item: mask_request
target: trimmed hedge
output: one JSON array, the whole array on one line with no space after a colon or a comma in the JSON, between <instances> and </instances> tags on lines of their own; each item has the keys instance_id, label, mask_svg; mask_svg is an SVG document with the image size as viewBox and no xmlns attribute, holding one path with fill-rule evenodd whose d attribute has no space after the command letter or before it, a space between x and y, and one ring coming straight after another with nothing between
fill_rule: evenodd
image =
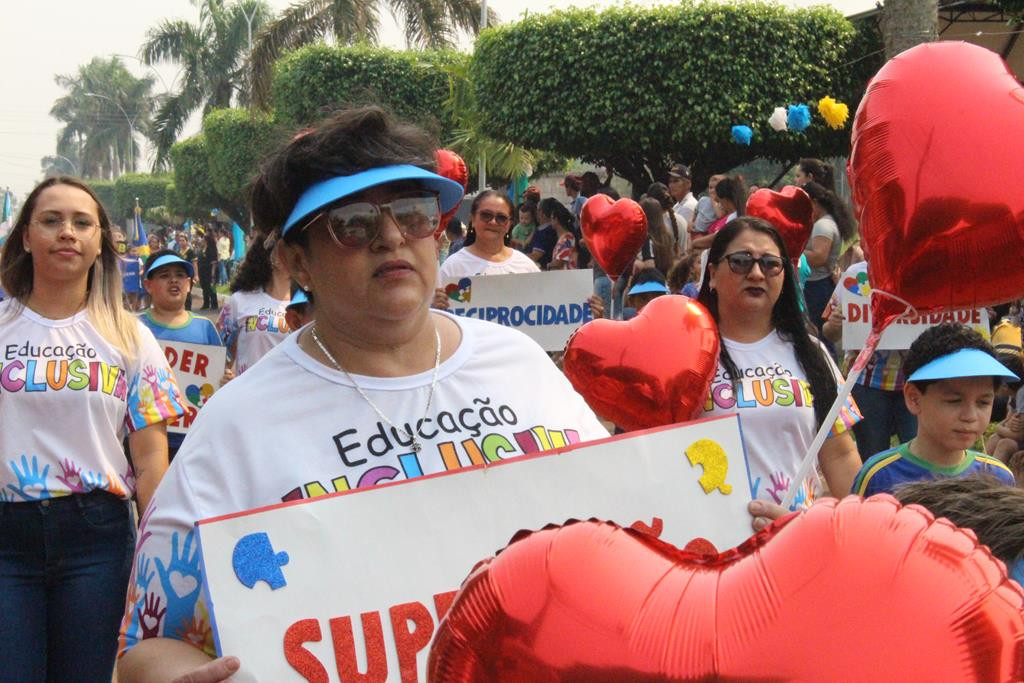
<instances>
[{"instance_id":1,"label":"trimmed hedge","mask_svg":"<svg viewBox=\"0 0 1024 683\"><path fill-rule=\"evenodd\" d=\"M101 179L90 179L85 181L88 185L96 194L104 208L112 218L112 220L116 220L114 212L115 202L114 181Z\"/></svg>"},{"instance_id":2,"label":"trimmed hedge","mask_svg":"<svg viewBox=\"0 0 1024 683\"><path fill-rule=\"evenodd\" d=\"M229 210L236 218L247 214L247 189L257 170L260 161L271 149L277 141L276 126L269 116L252 112L247 109L222 109L211 112L203 119L203 134L206 141L208 170L214 193L222 199L224 209Z\"/></svg>"},{"instance_id":3,"label":"trimmed hedge","mask_svg":"<svg viewBox=\"0 0 1024 683\"><path fill-rule=\"evenodd\" d=\"M166 189L171 180L171 176L167 174L128 173L120 176L113 182L113 204L111 213L114 221L119 222L129 219L134 215L135 201L137 197L142 210L155 206L162 205L166 197Z\"/></svg>"},{"instance_id":4,"label":"trimmed hedge","mask_svg":"<svg viewBox=\"0 0 1024 683\"><path fill-rule=\"evenodd\" d=\"M449 93L447 66L470 57L453 51L397 51L367 46L336 47L320 44L301 48L284 56L277 62L272 87L272 100L277 118L282 124L293 126L309 125L335 109L352 104L380 104L390 109L399 117L422 126L436 135L443 142L449 139L454 124L443 114L443 104Z\"/></svg>"},{"instance_id":5,"label":"trimmed hedge","mask_svg":"<svg viewBox=\"0 0 1024 683\"><path fill-rule=\"evenodd\" d=\"M168 192L164 204L175 214L188 217L208 216L210 210L217 207L220 202L213 189L213 184L209 170L207 141L201 133L175 144L171 147L170 154L174 168L172 190Z\"/></svg>"},{"instance_id":6,"label":"trimmed hedge","mask_svg":"<svg viewBox=\"0 0 1024 683\"><path fill-rule=\"evenodd\" d=\"M535 15L481 33L470 69L478 102L487 103L488 116L481 121L484 134L528 147L548 150L610 167L642 189L652 178L662 181L671 159L691 163L700 186L709 174L760 157L781 160L845 154L849 145L849 128L832 132L818 115L805 133L774 132L766 122L775 107L804 102L809 104L828 94L849 105L852 117L869 77L880 66L882 56L850 62L870 52L871 35L860 33L836 10L822 7L794 10L775 5L749 2L684 4L654 8L623 7L599 11L574 9ZM756 133L750 147L731 142L732 125L748 124Z\"/></svg>"}]
</instances>

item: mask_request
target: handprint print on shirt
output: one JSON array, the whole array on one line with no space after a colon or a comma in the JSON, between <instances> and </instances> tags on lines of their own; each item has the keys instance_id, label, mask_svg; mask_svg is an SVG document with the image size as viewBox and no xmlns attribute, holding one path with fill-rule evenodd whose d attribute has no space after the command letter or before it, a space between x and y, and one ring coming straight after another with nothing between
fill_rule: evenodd
<instances>
[{"instance_id":1,"label":"handprint print on shirt","mask_svg":"<svg viewBox=\"0 0 1024 683\"><path fill-rule=\"evenodd\" d=\"M110 490L110 482L107 476L101 473L95 473L91 471L82 472L81 478L86 490Z\"/></svg>"},{"instance_id":2,"label":"handprint print on shirt","mask_svg":"<svg viewBox=\"0 0 1024 683\"><path fill-rule=\"evenodd\" d=\"M6 487L27 501L40 500L51 498L51 494L46 485L46 481L50 467L47 463L40 473L38 457L33 455L30 468L27 456L23 454L20 459L21 463L20 471L15 460L8 463L18 480L18 486L9 483ZM34 487L39 493L32 494L29 489Z\"/></svg>"},{"instance_id":3,"label":"handprint print on shirt","mask_svg":"<svg viewBox=\"0 0 1024 683\"><path fill-rule=\"evenodd\" d=\"M772 486L766 489L776 504L781 504L790 484L790 479L781 472L777 472L769 476Z\"/></svg>"},{"instance_id":4,"label":"handprint print on shirt","mask_svg":"<svg viewBox=\"0 0 1024 683\"><path fill-rule=\"evenodd\" d=\"M173 532L171 539L171 557L166 567L160 557L155 558L160 582L167 600L164 636L183 638L192 620L202 581L202 575L198 547L192 548L194 530L190 530L185 537L183 546L179 555L179 532Z\"/></svg>"},{"instance_id":5,"label":"handprint print on shirt","mask_svg":"<svg viewBox=\"0 0 1024 683\"><path fill-rule=\"evenodd\" d=\"M86 491L82 477L80 467L69 459L65 458L61 466L62 473L55 478L65 485L71 493L82 493Z\"/></svg>"},{"instance_id":6,"label":"handprint print on shirt","mask_svg":"<svg viewBox=\"0 0 1024 683\"><path fill-rule=\"evenodd\" d=\"M160 597L154 593L147 593L145 600L145 610L137 609L136 612L138 617L143 639L155 637L159 636L161 621L167 611L167 608L160 609L161 605Z\"/></svg>"},{"instance_id":7,"label":"handprint print on shirt","mask_svg":"<svg viewBox=\"0 0 1024 683\"><path fill-rule=\"evenodd\" d=\"M212 632L210 627L204 619L196 617L193 618L190 626L184 633L184 640L196 647L204 650L208 649L212 642Z\"/></svg>"}]
</instances>

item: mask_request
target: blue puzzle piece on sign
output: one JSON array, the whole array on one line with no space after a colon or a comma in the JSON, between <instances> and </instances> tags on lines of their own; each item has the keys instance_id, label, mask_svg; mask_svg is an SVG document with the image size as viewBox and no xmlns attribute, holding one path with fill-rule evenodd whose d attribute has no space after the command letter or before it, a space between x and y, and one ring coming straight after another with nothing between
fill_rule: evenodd
<instances>
[{"instance_id":1,"label":"blue puzzle piece on sign","mask_svg":"<svg viewBox=\"0 0 1024 683\"><path fill-rule=\"evenodd\" d=\"M264 581L274 590L288 585L280 568L289 563L288 552L279 552L275 554L267 533L259 532L244 536L237 542L233 551L232 560L233 569L239 581L248 588L253 588L258 581Z\"/></svg>"}]
</instances>

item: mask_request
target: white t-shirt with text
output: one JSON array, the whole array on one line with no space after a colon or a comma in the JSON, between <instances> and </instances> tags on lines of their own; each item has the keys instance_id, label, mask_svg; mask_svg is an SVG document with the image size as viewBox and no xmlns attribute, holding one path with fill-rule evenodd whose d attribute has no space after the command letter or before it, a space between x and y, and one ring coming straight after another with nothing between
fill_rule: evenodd
<instances>
[{"instance_id":1,"label":"white t-shirt with text","mask_svg":"<svg viewBox=\"0 0 1024 683\"><path fill-rule=\"evenodd\" d=\"M235 356L235 374L239 376L287 337L290 331L285 319L286 308L290 300L279 300L261 290L253 292L238 291L231 295L221 310L217 324L225 346L231 347L232 343L237 342Z\"/></svg>"},{"instance_id":2,"label":"white t-shirt with text","mask_svg":"<svg viewBox=\"0 0 1024 683\"><path fill-rule=\"evenodd\" d=\"M793 345L774 332L755 343L740 343L722 337L721 342L742 375L735 391L723 366L719 364L705 407L704 417L735 413L740 415L743 438L749 465L749 474L753 498L781 503L817 431L811 391L804 371L797 359ZM803 483L794 502L794 509L808 506L822 494L821 483L815 474ZM832 436L847 430L861 418L852 399L848 399L832 431ZM820 345L838 383L843 381L833 361Z\"/></svg>"},{"instance_id":3,"label":"white t-shirt with text","mask_svg":"<svg viewBox=\"0 0 1024 683\"><path fill-rule=\"evenodd\" d=\"M121 445L125 435L156 423L184 415L184 400L162 350L148 328L136 319L140 344L131 362L93 327L86 309L65 320L47 319L9 299L0 304L0 460L0 502L26 502L102 490L128 500L135 491L135 477Z\"/></svg>"},{"instance_id":4,"label":"white t-shirt with text","mask_svg":"<svg viewBox=\"0 0 1024 683\"><path fill-rule=\"evenodd\" d=\"M451 470L607 436L606 430L541 348L522 333L490 322L450 316L461 327L462 339L457 351L440 365L430 411L424 415L434 369L412 376L393 378L355 376L355 381L397 429L388 425L359 394L345 375L314 360L299 347L296 334L289 337L248 373L219 390L204 407L154 497L140 531L135 568L151 563L177 571L133 575L122 630L126 648L142 638L159 635L183 639L213 654L208 611L199 593L202 579L193 526L197 520L258 507ZM416 454L404 429L414 432L423 449ZM166 613L146 614L147 604L166 606Z\"/></svg>"},{"instance_id":5,"label":"white t-shirt with text","mask_svg":"<svg viewBox=\"0 0 1024 683\"><path fill-rule=\"evenodd\" d=\"M500 275L530 273L539 272L538 264L518 250L513 250L511 256L505 260L496 262L481 258L471 253L468 248L463 248L446 259L440 268L439 275L441 281L454 278L468 277L480 275Z\"/></svg>"}]
</instances>

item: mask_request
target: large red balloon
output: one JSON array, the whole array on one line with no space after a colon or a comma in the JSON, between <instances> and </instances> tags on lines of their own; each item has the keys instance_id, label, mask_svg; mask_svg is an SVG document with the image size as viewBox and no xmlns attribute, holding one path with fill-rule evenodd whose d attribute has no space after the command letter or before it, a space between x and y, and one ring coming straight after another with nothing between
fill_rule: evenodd
<instances>
[{"instance_id":1,"label":"large red balloon","mask_svg":"<svg viewBox=\"0 0 1024 683\"><path fill-rule=\"evenodd\" d=\"M684 296L664 295L649 302L636 317L628 321L595 320L583 326L569 339L564 356L563 368L572 385L598 415L629 431L665 425L693 419L701 412L717 368L719 338L714 320L702 305Z\"/></svg>"},{"instance_id":2,"label":"large red balloon","mask_svg":"<svg viewBox=\"0 0 1024 683\"><path fill-rule=\"evenodd\" d=\"M581 228L583 236L593 256L611 279L616 280L636 258L647 237L647 225L646 216L639 204L631 199L623 198L616 201L604 194L596 194L588 199L581 212Z\"/></svg>"},{"instance_id":3,"label":"large red balloon","mask_svg":"<svg viewBox=\"0 0 1024 683\"><path fill-rule=\"evenodd\" d=\"M438 174L444 177L459 183L465 192L468 188L469 175L467 167L463 159L455 152L445 149L438 149L435 153ZM435 233L435 237L439 237L444 231L449 221L458 211L460 205L442 215L438 229Z\"/></svg>"},{"instance_id":4,"label":"large red balloon","mask_svg":"<svg viewBox=\"0 0 1024 683\"><path fill-rule=\"evenodd\" d=\"M1008 301L1024 296L1024 131L1024 90L1002 59L993 52L962 42L939 42L919 45L891 59L872 79L855 117L848 170L867 255L872 289L896 295L920 311L972 307ZM874 325L876 330L906 307L889 297L873 296Z\"/></svg>"},{"instance_id":5,"label":"large red balloon","mask_svg":"<svg viewBox=\"0 0 1024 683\"><path fill-rule=\"evenodd\" d=\"M467 578L439 629L429 657L428 676L435 683L606 681L881 681L978 682L1019 681L1024 677L1024 593L974 535L916 506L902 508L892 497L825 499L805 512L778 521L734 550L711 556L687 553L645 534L592 520L520 535L496 557L480 563Z\"/></svg>"},{"instance_id":6,"label":"large red balloon","mask_svg":"<svg viewBox=\"0 0 1024 683\"><path fill-rule=\"evenodd\" d=\"M760 189L751 194L747 200L746 211L748 215L761 218L769 222L778 231L784 242L789 256L794 263L798 261L809 240L813 226L813 204L808 194L801 188L794 186L785 186L778 192L765 188Z\"/></svg>"}]
</instances>

